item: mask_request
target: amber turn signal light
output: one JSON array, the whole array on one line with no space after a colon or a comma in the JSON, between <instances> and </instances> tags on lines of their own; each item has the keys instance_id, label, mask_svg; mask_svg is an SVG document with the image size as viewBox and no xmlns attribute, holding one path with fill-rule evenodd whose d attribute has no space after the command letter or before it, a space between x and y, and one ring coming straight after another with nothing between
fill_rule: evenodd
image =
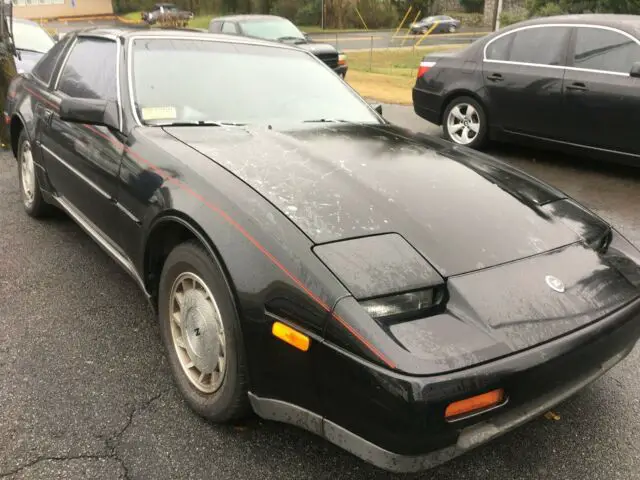
<instances>
[{"instance_id":1,"label":"amber turn signal light","mask_svg":"<svg viewBox=\"0 0 640 480\"><path fill-rule=\"evenodd\" d=\"M492 391L452 403L445 409L445 418L448 420L500 405L504 400L505 394L503 389L497 389Z\"/></svg>"},{"instance_id":2,"label":"amber turn signal light","mask_svg":"<svg viewBox=\"0 0 640 480\"><path fill-rule=\"evenodd\" d=\"M274 322L272 328L272 334L276 337L302 351L308 351L310 344L310 338L285 324L278 322Z\"/></svg>"}]
</instances>

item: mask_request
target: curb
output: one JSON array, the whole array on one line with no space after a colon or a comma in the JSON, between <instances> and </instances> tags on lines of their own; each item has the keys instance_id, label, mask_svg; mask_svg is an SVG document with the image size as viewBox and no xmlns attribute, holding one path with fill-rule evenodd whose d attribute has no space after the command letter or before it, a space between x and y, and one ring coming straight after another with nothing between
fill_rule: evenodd
<instances>
[{"instance_id":1,"label":"curb","mask_svg":"<svg viewBox=\"0 0 640 480\"><path fill-rule=\"evenodd\" d=\"M40 23L59 22L77 22L95 20L114 20L118 18L116 15L110 14L104 14L106 15L78 16L62 17L44 18L40 20Z\"/></svg>"}]
</instances>

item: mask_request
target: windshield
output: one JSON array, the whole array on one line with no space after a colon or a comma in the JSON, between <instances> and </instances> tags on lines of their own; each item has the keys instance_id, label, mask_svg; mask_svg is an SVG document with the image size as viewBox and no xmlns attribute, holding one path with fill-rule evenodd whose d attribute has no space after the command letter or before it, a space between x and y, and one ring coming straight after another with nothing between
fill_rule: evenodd
<instances>
[{"instance_id":1,"label":"windshield","mask_svg":"<svg viewBox=\"0 0 640 480\"><path fill-rule=\"evenodd\" d=\"M285 39L305 39L302 33L294 24L287 20L275 19L268 19L266 20L250 21L240 22L240 26L246 35L272 40Z\"/></svg>"},{"instance_id":2,"label":"windshield","mask_svg":"<svg viewBox=\"0 0 640 480\"><path fill-rule=\"evenodd\" d=\"M139 118L146 124L160 124L190 122L221 122L270 125L278 123L296 123L326 121L342 121L356 123L382 123L365 102L356 94L332 71L310 54L294 49L207 41L198 39L157 39L136 39L133 44L132 69L134 101Z\"/></svg>"},{"instance_id":3,"label":"windshield","mask_svg":"<svg viewBox=\"0 0 640 480\"><path fill-rule=\"evenodd\" d=\"M16 48L22 50L28 50L42 53L46 53L56 42L42 28L35 24L17 22L13 22L13 32Z\"/></svg>"}]
</instances>

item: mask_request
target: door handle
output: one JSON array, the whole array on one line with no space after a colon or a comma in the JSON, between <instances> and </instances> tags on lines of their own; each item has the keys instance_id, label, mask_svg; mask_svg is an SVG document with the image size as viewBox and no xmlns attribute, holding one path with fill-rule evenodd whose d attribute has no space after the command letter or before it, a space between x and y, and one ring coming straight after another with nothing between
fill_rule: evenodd
<instances>
[{"instance_id":1,"label":"door handle","mask_svg":"<svg viewBox=\"0 0 640 480\"><path fill-rule=\"evenodd\" d=\"M584 83L580 82L575 82L565 87L568 89L566 90L579 91L587 91L588 89L586 85Z\"/></svg>"},{"instance_id":2,"label":"door handle","mask_svg":"<svg viewBox=\"0 0 640 480\"><path fill-rule=\"evenodd\" d=\"M503 76L501 74L497 73L493 73L487 77L488 80L494 82L499 82L504 80Z\"/></svg>"}]
</instances>

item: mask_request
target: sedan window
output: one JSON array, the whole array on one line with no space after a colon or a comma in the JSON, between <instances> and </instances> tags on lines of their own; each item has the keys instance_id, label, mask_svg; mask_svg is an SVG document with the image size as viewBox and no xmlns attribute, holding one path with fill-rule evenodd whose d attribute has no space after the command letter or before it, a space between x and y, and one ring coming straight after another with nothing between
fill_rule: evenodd
<instances>
[{"instance_id":1,"label":"sedan window","mask_svg":"<svg viewBox=\"0 0 640 480\"><path fill-rule=\"evenodd\" d=\"M132 54L132 69L134 101L139 118L147 124L168 123L203 123L216 122L269 125L279 123L313 125L305 122L346 122L379 124L380 120L366 103L356 94L331 70L313 56L298 49L217 42L195 39L154 39L143 38L134 40ZM167 68L167 65L180 65L180 68Z\"/></svg>"},{"instance_id":2,"label":"sedan window","mask_svg":"<svg viewBox=\"0 0 640 480\"><path fill-rule=\"evenodd\" d=\"M38 62L33 68L32 73L34 76L43 82L48 85L51 80L53 73L64 50L68 41L68 38L64 38L53 46Z\"/></svg>"},{"instance_id":3,"label":"sedan window","mask_svg":"<svg viewBox=\"0 0 640 480\"><path fill-rule=\"evenodd\" d=\"M486 59L489 60L505 61L509 60L510 47L514 36L513 34L509 34L499 38L489 43L486 49Z\"/></svg>"},{"instance_id":4,"label":"sedan window","mask_svg":"<svg viewBox=\"0 0 640 480\"><path fill-rule=\"evenodd\" d=\"M568 27L545 26L546 27L530 28L518 31L515 35L512 45L509 60L514 62L544 65L565 65L565 60L566 48L570 30Z\"/></svg>"},{"instance_id":5,"label":"sedan window","mask_svg":"<svg viewBox=\"0 0 640 480\"><path fill-rule=\"evenodd\" d=\"M620 33L605 29L582 27L577 29L576 43L573 61L574 67L613 72L629 73L633 63L640 61L640 46L632 39Z\"/></svg>"},{"instance_id":6,"label":"sedan window","mask_svg":"<svg viewBox=\"0 0 640 480\"><path fill-rule=\"evenodd\" d=\"M117 100L117 81L116 74L117 46L114 41L95 38L79 38L72 50L64 67L58 86L59 91L71 97L92 99Z\"/></svg>"}]
</instances>

